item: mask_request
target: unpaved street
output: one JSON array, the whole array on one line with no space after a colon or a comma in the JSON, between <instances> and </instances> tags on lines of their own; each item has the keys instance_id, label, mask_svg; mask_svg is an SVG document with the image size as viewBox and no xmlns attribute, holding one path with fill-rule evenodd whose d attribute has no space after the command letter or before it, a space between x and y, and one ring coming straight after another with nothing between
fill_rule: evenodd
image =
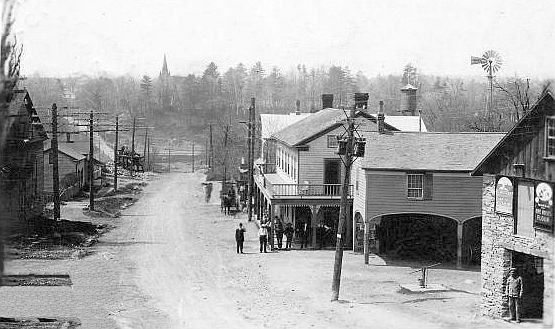
<instances>
[{"instance_id":1,"label":"unpaved street","mask_svg":"<svg viewBox=\"0 0 555 329\"><path fill-rule=\"evenodd\" d=\"M329 302L333 262L333 250L294 250L260 254L258 250L257 225L245 222L247 215L225 216L220 213L218 190L214 190L211 204L204 203L202 185L204 174L175 173L161 175L150 181L139 201L123 212L123 217L114 220L115 229L101 237L92 255L78 259L54 260L15 260L8 263L7 271L12 274L23 273L70 274L73 287L2 287L0 302L3 317L74 317L80 320L82 328L164 329L201 328L450 328L516 328L515 324L477 316L480 287L480 271L461 271L450 268L436 268L429 273L430 281L447 286L451 290L441 293L408 295L399 293L399 283L415 283L416 275L410 274L418 264L387 261L372 255L369 266L363 265L363 256L345 251L340 302ZM237 255L235 251L234 231L240 221L246 224L245 254ZM539 328L535 323L522 323L518 328Z\"/></svg>"},{"instance_id":2,"label":"unpaved street","mask_svg":"<svg viewBox=\"0 0 555 329\"><path fill-rule=\"evenodd\" d=\"M343 328L358 327L387 328L405 323L413 327L426 324L414 319L398 314L391 316L382 307L370 306L355 308L348 303L329 303L328 297L318 296L319 289L312 289L312 285L320 282L304 275L305 270L288 267L277 269L278 273L270 273L273 262L302 252L285 252L269 254L258 254L256 228L254 223L247 223L246 255L236 255L233 231L241 219L220 215L218 198L213 196L211 204L204 204L201 182L204 177L200 174L171 174L154 183L148 190L148 194L141 202L130 209L129 213L137 214L137 224L129 233L128 239L135 242L137 247L130 249L128 255L137 265L136 281L141 291L153 298L153 305L168 315L172 328L311 328ZM291 281L286 287L279 284L284 280L271 280L274 275L283 275ZM131 318L120 318L120 323L138 323ZM321 273L322 276L331 277L328 273ZM312 256L307 252L303 252L306 257ZM319 276L318 272L309 274ZM427 324L428 329L434 325Z\"/></svg>"}]
</instances>

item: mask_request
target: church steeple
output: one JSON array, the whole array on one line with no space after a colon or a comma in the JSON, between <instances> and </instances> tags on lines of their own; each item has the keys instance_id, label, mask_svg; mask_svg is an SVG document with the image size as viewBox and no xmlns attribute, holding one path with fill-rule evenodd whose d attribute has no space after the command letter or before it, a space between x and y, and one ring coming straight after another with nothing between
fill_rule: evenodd
<instances>
[{"instance_id":1,"label":"church steeple","mask_svg":"<svg viewBox=\"0 0 555 329\"><path fill-rule=\"evenodd\" d=\"M160 76L165 77L166 77L170 76L170 72L169 72L167 64L166 56L164 53L163 65L161 73L160 71Z\"/></svg>"}]
</instances>

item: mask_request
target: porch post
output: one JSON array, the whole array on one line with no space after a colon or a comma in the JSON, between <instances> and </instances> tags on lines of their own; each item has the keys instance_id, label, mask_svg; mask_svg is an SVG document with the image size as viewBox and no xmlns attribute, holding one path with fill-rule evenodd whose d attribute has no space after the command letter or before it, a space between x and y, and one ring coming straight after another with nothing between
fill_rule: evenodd
<instances>
[{"instance_id":1,"label":"porch post","mask_svg":"<svg viewBox=\"0 0 555 329\"><path fill-rule=\"evenodd\" d=\"M463 268L462 267L462 258L463 238L463 223L457 221L457 254L456 267L459 269Z\"/></svg>"},{"instance_id":2,"label":"porch post","mask_svg":"<svg viewBox=\"0 0 555 329\"><path fill-rule=\"evenodd\" d=\"M364 239L363 243L364 251L364 264L369 264L369 237L370 223L366 220L364 220Z\"/></svg>"},{"instance_id":3,"label":"porch post","mask_svg":"<svg viewBox=\"0 0 555 329\"><path fill-rule=\"evenodd\" d=\"M270 240L270 250L273 251L274 249L274 240L275 232L274 213L274 207L270 202L268 205L269 210L268 213L268 217L270 221L271 225L271 231L269 236L268 237Z\"/></svg>"},{"instance_id":4,"label":"porch post","mask_svg":"<svg viewBox=\"0 0 555 329\"><path fill-rule=\"evenodd\" d=\"M310 207L312 215L311 217L312 237L312 248L316 248L317 237L317 233L316 226L317 215L320 209L320 206L314 205L310 206Z\"/></svg>"}]
</instances>

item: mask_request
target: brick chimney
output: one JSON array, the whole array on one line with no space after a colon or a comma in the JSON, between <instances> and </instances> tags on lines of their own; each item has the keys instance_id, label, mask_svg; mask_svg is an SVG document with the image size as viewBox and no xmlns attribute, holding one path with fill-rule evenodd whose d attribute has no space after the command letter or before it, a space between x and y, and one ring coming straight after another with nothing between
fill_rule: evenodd
<instances>
[{"instance_id":1,"label":"brick chimney","mask_svg":"<svg viewBox=\"0 0 555 329\"><path fill-rule=\"evenodd\" d=\"M354 97L355 99L355 108L359 109L364 110L368 108L368 104L369 94L367 93L355 93Z\"/></svg>"},{"instance_id":2,"label":"brick chimney","mask_svg":"<svg viewBox=\"0 0 555 329\"><path fill-rule=\"evenodd\" d=\"M379 103L379 109L377 117L378 131L381 134L385 133L385 120L384 107L384 103L385 102L381 101Z\"/></svg>"},{"instance_id":3,"label":"brick chimney","mask_svg":"<svg viewBox=\"0 0 555 329\"><path fill-rule=\"evenodd\" d=\"M333 94L322 94L322 108L324 109L329 108L333 108Z\"/></svg>"},{"instance_id":4,"label":"brick chimney","mask_svg":"<svg viewBox=\"0 0 555 329\"><path fill-rule=\"evenodd\" d=\"M302 114L301 113L300 106L300 100L296 100L296 110L295 114L298 115Z\"/></svg>"},{"instance_id":5,"label":"brick chimney","mask_svg":"<svg viewBox=\"0 0 555 329\"><path fill-rule=\"evenodd\" d=\"M401 105L400 109L402 113L402 115L406 115L413 116L416 114L417 106L417 92L418 88L410 84L408 84L401 89L402 96L401 97Z\"/></svg>"}]
</instances>

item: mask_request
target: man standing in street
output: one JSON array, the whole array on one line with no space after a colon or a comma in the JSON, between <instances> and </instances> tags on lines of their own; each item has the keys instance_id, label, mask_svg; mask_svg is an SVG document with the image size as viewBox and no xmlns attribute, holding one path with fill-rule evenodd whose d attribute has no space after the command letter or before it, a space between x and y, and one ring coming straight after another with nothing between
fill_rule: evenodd
<instances>
[{"instance_id":1,"label":"man standing in street","mask_svg":"<svg viewBox=\"0 0 555 329\"><path fill-rule=\"evenodd\" d=\"M267 251L267 244L268 228L268 224L265 222L261 222L259 230L259 234L260 248L260 253L264 252L265 254Z\"/></svg>"},{"instance_id":2,"label":"man standing in street","mask_svg":"<svg viewBox=\"0 0 555 329\"><path fill-rule=\"evenodd\" d=\"M285 249L287 250L291 249L292 240L293 238L294 230L292 226L292 223L287 223L284 233L286 237L286 244Z\"/></svg>"},{"instance_id":3,"label":"man standing in street","mask_svg":"<svg viewBox=\"0 0 555 329\"><path fill-rule=\"evenodd\" d=\"M235 236L237 248L237 251L238 255L239 253L243 254L244 232L245 234L246 230L243 227L242 223L239 223L239 227L236 229Z\"/></svg>"},{"instance_id":4,"label":"man standing in street","mask_svg":"<svg viewBox=\"0 0 555 329\"><path fill-rule=\"evenodd\" d=\"M276 235L278 247L278 249L282 249L283 233L284 228L281 219L277 216L275 216L275 230L274 230Z\"/></svg>"},{"instance_id":5,"label":"man standing in street","mask_svg":"<svg viewBox=\"0 0 555 329\"><path fill-rule=\"evenodd\" d=\"M517 276L516 268L511 268L509 273L509 277L507 278L505 294L508 298L509 302L509 309L510 317L509 321L516 321L517 323L521 322L520 317L520 304L522 296L523 290L522 279L518 274Z\"/></svg>"}]
</instances>

